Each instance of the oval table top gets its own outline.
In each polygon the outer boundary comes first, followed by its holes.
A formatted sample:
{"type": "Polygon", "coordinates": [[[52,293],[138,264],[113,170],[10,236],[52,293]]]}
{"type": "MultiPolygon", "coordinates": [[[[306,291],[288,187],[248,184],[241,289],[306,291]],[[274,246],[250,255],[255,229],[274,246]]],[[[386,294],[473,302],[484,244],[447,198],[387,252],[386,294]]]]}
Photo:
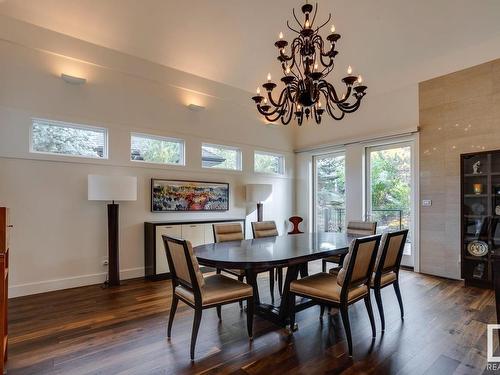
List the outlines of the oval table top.
{"type": "Polygon", "coordinates": [[[320,232],[316,233],[307,233],[264,238],[244,240],[202,245],[194,247],[194,252],[200,264],[206,266],[220,268],[245,269],[265,268],[271,266],[287,266],[306,262],[334,255],[342,255],[347,253],[350,243],[357,236],[346,235],[345,233],[320,232]]]}

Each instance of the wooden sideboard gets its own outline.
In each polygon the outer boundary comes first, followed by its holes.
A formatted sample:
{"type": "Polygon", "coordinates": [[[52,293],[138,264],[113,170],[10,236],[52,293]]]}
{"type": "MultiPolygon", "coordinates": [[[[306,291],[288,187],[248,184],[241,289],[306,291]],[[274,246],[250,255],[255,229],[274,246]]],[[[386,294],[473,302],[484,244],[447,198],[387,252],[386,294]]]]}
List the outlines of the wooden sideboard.
{"type": "Polygon", "coordinates": [[[145,256],[145,277],[149,280],[157,280],[169,278],[170,274],[168,266],[163,242],[162,241],[162,235],[169,235],[185,239],[191,241],[193,246],[212,243],[214,242],[213,229],[212,225],[219,223],[240,223],[245,233],[245,219],[215,219],[213,220],[168,221],[144,222],[145,238],[144,254],[145,256]]]}
{"type": "Polygon", "coordinates": [[[5,363],[7,360],[8,338],[8,284],[9,262],[9,249],[10,229],[12,226],[9,221],[9,212],[8,208],[0,207],[0,304],[0,374],[3,374],[5,369],[5,363]]]}

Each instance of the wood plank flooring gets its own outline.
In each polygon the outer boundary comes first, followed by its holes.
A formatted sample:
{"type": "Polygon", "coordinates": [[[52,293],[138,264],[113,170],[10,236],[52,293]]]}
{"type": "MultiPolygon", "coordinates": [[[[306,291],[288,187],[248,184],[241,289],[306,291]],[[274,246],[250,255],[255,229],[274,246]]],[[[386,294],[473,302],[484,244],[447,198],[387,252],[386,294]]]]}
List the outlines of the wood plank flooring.
{"type": "MultiPolygon", "coordinates": [[[[350,308],[354,353],[352,358],[348,357],[344,332],[338,311],[333,310],[332,315],[319,319],[319,308],[315,307],[297,314],[299,330],[292,336],[256,316],[254,325],[254,342],[248,342],[245,316],[236,303],[222,308],[223,321],[219,323],[214,309],[204,311],[196,351],[196,361],[192,364],[189,358],[189,347],[193,310],[180,302],[174,323],[172,341],[166,341],[166,328],[171,299],[171,281],[151,282],[133,280],[118,288],[104,289],[97,285],[18,298],[10,300],[10,346],[8,374],[184,374],[193,373],[216,374],[430,374],[486,374],[486,323],[494,323],[496,318],[493,291],[463,287],[463,283],[401,270],[401,287],[405,309],[405,320],[401,322],[396,298],[392,288],[383,289],[383,298],[386,315],[386,332],[381,335],[378,314],[376,310],[377,338],[372,342],[368,317],[362,301],[350,308]]],[[[269,300],[268,281],[265,275],[258,280],[263,298],[269,300]]],[[[315,273],[321,266],[314,263],[310,268],[315,273]]]]}

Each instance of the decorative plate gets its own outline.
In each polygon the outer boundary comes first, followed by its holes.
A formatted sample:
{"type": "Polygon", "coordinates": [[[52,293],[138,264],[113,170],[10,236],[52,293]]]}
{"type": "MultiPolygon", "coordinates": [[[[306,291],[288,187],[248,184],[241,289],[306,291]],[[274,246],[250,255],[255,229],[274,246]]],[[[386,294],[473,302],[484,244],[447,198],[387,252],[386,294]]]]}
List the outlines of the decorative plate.
{"type": "Polygon", "coordinates": [[[468,252],[472,255],[478,257],[486,255],[488,252],[488,246],[486,242],[482,241],[475,240],[475,241],[469,243],[467,247],[468,252]]]}

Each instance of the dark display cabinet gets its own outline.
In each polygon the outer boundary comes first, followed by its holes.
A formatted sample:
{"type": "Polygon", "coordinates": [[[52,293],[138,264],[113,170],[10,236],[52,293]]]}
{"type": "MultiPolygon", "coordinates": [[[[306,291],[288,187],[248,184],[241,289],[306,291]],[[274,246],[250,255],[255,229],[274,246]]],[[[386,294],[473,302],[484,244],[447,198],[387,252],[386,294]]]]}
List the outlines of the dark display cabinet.
{"type": "Polygon", "coordinates": [[[493,281],[492,255],[500,252],[500,227],[499,223],[500,217],[500,150],[494,151],[465,154],[461,155],[461,275],[467,285],[491,288],[493,281]]]}

